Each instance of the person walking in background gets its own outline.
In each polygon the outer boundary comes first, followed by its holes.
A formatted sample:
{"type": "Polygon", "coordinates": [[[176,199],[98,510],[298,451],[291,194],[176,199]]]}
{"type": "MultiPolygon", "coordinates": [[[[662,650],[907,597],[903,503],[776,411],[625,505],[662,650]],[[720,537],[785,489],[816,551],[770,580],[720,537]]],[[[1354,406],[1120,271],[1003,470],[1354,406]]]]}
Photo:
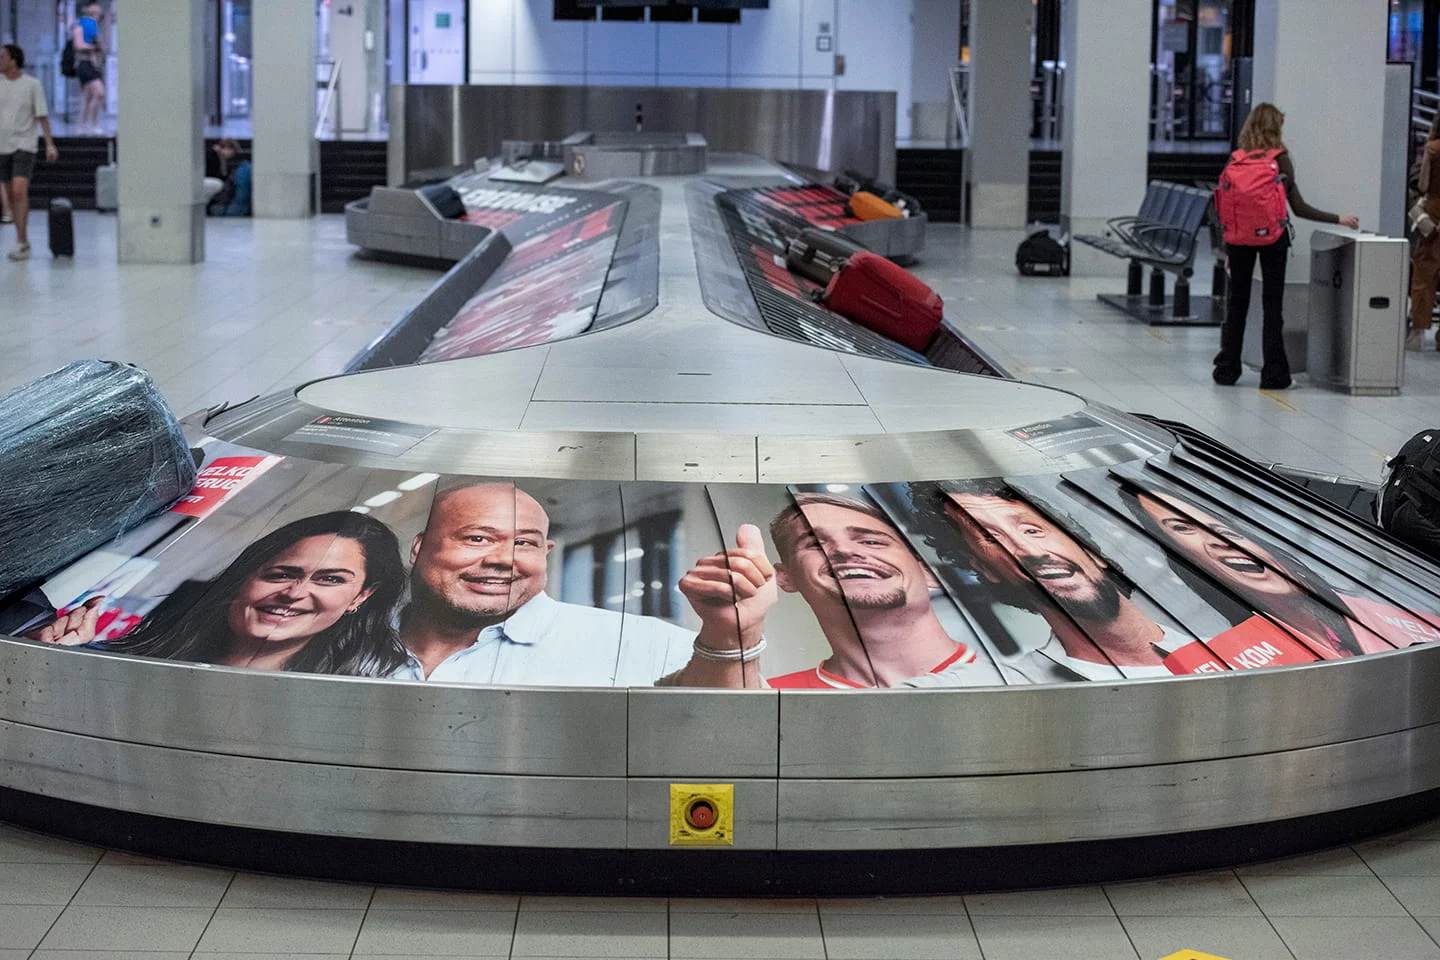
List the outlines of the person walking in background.
{"type": "Polygon", "coordinates": [[[1228,311],[1222,327],[1220,351],[1214,359],[1213,382],[1232,386],[1242,373],[1241,358],[1255,264],[1258,258],[1262,275],[1263,355],[1260,389],[1285,389],[1292,381],[1283,341],[1283,297],[1290,240],[1287,206],[1299,217],[1358,229],[1359,219],[1351,215],[1339,216],[1306,204],[1296,183],[1294,166],[1281,135],[1285,116],[1271,103],[1260,103],[1253,108],[1240,131],[1238,149],[1225,169],[1216,193],[1216,209],[1222,224],[1230,275],[1228,311]]]}
{"type": "Polygon", "coordinates": [[[47,161],[54,162],[58,154],[51,132],[44,92],[38,79],[21,73],[26,56],[19,46],[7,44],[0,48],[0,193],[5,193],[16,230],[18,245],[6,256],[13,261],[29,259],[31,249],[28,239],[29,185],[35,164],[38,133],[43,131],[47,161]]]}
{"type": "Polygon", "coordinates": [[[91,3],[81,8],[81,14],[71,32],[71,41],[74,47],[76,63],[76,76],[82,98],[81,133],[99,134],[99,119],[106,101],[106,90],[104,72],[106,54],[102,33],[104,18],[103,7],[98,3],[91,3]]]}
{"type": "Polygon", "coordinates": [[[1407,350],[1422,350],[1424,333],[1431,328],[1437,278],[1440,274],[1440,211],[1440,113],[1431,125],[1420,164],[1418,184],[1420,203],[1426,219],[1415,226],[1415,243],[1412,255],[1412,270],[1410,296],[1410,324],[1405,346],[1407,350]]]}

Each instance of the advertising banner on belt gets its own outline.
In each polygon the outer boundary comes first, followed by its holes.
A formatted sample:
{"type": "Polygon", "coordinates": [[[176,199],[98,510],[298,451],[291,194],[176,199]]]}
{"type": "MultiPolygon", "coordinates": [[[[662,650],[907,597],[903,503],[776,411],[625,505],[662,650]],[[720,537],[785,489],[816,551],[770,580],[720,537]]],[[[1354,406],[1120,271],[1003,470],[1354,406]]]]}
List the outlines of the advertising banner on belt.
{"type": "Polygon", "coordinates": [[[205,444],[204,484],[182,512],[168,511],[0,606],[0,631],[39,643],[248,669],[486,685],[675,686],[853,691],[1147,679],[1304,663],[1379,652],[1433,638],[1437,616],[1418,583],[1363,582],[1339,570],[1339,541],[1277,521],[1265,529],[1158,465],[1097,467],[1063,475],[867,484],[701,484],[493,478],[383,470],[276,457],[211,440],[205,444]]]}

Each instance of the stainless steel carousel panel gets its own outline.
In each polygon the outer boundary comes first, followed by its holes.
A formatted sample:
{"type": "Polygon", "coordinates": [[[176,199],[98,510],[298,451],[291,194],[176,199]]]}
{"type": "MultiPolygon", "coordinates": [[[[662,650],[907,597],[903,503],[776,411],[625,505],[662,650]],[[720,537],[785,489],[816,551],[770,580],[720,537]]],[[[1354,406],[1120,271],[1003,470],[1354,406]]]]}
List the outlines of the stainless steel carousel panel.
{"type": "MultiPolygon", "coordinates": [[[[0,600],[0,817],[173,857],[387,882],[595,892],[811,893],[917,892],[1103,879],[1202,866],[1333,843],[1433,811],[1440,782],[1440,566],[1277,474],[1196,434],[1006,377],[951,318],[919,352],[819,305],[781,257],[792,223],[736,201],[737,186],[664,177],[584,192],[466,178],[451,181],[494,231],[341,374],[187,418],[185,442],[199,453],[198,483],[170,507],[0,600]]],[[[773,164],[711,154],[712,167],[774,184],[773,164]]]]}

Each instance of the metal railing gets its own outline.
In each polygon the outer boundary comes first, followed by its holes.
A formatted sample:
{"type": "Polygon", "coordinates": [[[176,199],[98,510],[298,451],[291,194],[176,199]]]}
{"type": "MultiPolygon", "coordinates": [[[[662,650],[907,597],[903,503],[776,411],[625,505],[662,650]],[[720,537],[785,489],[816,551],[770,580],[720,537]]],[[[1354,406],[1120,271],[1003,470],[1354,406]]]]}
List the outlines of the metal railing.
{"type": "Polygon", "coordinates": [[[246,118],[251,117],[252,76],[250,59],[232,53],[228,55],[223,76],[222,105],[222,118],[246,118]]]}
{"type": "Polygon", "coordinates": [[[1430,129],[1440,108],[1440,94],[1417,88],[1412,91],[1411,128],[1412,147],[1418,150],[1428,138],[1430,129]]]}
{"type": "Polygon", "coordinates": [[[333,61],[317,61],[317,89],[320,93],[315,134],[316,139],[338,139],[343,129],[342,112],[342,99],[339,95],[342,63],[341,58],[333,61]],[[333,123],[331,117],[332,109],[334,114],[333,123]]]}
{"type": "Polygon", "coordinates": [[[1064,78],[1066,66],[1063,62],[1046,60],[1041,62],[1039,82],[1036,91],[1039,103],[1039,131],[1040,139],[1047,142],[1057,142],[1063,134],[1064,92],[1064,78]]]}
{"type": "Polygon", "coordinates": [[[1172,143],[1175,139],[1176,120],[1177,116],[1176,103],[1177,90],[1173,74],[1168,67],[1152,64],[1150,68],[1151,80],[1151,138],[1154,143],[1172,143]]]}
{"type": "Polygon", "coordinates": [[[968,147],[970,140],[970,69],[968,64],[958,64],[950,67],[949,78],[954,123],[952,127],[947,125],[947,146],[954,146],[956,136],[960,147],[968,147]]]}

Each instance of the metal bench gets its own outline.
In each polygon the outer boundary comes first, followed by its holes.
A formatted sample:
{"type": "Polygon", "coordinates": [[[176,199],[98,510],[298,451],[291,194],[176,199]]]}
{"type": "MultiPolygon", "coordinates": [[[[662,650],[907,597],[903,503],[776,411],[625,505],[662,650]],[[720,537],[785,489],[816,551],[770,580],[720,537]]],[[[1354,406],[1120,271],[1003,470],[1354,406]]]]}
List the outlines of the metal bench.
{"type": "Polygon", "coordinates": [[[1158,180],[1149,183],[1137,215],[1108,220],[1106,235],[1079,235],[1075,240],[1106,253],[1130,260],[1124,296],[1101,295],[1101,299],[1153,323],[1190,325],[1212,323],[1209,317],[1196,317],[1192,311],[1189,283],[1200,236],[1211,207],[1212,193],[1196,187],[1158,180]],[[1166,316],[1165,275],[1168,271],[1176,274],[1170,315],[1166,316]],[[1143,271],[1147,264],[1151,269],[1148,298],[1144,292],[1143,271]]]}

